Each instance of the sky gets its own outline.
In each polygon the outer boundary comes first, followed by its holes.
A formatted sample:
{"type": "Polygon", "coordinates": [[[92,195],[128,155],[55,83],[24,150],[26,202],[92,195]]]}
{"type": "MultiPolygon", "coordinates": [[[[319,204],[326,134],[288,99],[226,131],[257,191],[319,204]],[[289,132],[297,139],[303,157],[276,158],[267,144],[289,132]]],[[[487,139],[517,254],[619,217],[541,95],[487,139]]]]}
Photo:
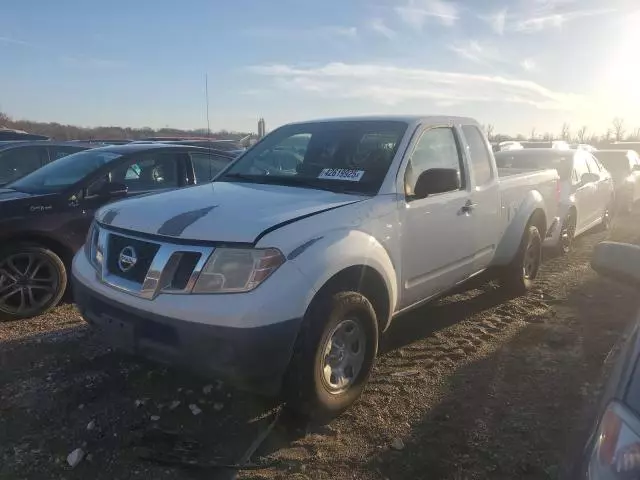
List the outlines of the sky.
{"type": "Polygon", "coordinates": [[[558,132],[565,121],[575,130],[586,124],[590,131],[606,131],[614,117],[622,117],[629,133],[640,126],[640,4],[635,0],[227,0],[112,0],[105,2],[78,0],[20,0],[0,3],[0,110],[15,118],[89,126],[106,125],[193,128],[206,128],[205,76],[208,80],[211,130],[256,131],[258,117],[265,117],[268,130],[291,121],[348,115],[383,114],[466,115],[503,133],[558,132]]]}

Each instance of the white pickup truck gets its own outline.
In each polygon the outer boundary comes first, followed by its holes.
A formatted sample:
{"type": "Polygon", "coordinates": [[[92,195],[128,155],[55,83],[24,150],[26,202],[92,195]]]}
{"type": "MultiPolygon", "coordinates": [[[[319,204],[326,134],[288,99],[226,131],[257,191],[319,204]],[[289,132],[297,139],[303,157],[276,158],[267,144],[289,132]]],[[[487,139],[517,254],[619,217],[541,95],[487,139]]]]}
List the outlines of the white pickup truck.
{"type": "Polygon", "coordinates": [[[557,227],[557,171],[548,169],[501,178],[488,142],[475,120],[456,117],[370,117],[294,123],[276,129],[238,159],[211,184],[113,203],[98,211],[84,248],[73,261],[74,295],[82,315],[111,344],[137,354],[231,380],[235,385],[266,394],[282,393],[290,408],[321,418],[337,414],[357,400],[372,370],[380,336],[398,315],[444,293],[481,272],[491,271],[514,293],[525,293],[538,274],[543,240],[557,227]]]}

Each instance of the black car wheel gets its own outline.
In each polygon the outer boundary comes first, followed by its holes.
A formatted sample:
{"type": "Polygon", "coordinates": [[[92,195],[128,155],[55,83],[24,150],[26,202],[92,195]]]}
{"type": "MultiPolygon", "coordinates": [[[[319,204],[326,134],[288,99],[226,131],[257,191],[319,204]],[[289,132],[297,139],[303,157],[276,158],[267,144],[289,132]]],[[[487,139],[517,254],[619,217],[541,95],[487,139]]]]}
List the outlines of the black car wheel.
{"type": "Polygon", "coordinates": [[[560,235],[557,248],[557,253],[561,255],[567,255],[571,250],[575,236],[576,226],[576,221],[574,213],[569,213],[564,220],[561,228],[560,235]]]}
{"type": "Polygon", "coordinates": [[[295,412],[319,421],[328,420],[344,411],[358,399],[371,373],[378,347],[378,326],[375,312],[369,300],[360,293],[343,291],[331,294],[321,294],[310,306],[296,344],[295,350],[284,383],[284,394],[287,406],[295,412]]]}
{"type": "Polygon", "coordinates": [[[542,259],[542,240],[538,228],[532,225],[528,225],[523,235],[519,249],[510,265],[505,268],[501,276],[501,285],[510,293],[516,295],[522,295],[532,288],[534,282],[538,274],[542,259]]]}
{"type": "Polygon", "coordinates": [[[0,253],[0,320],[15,320],[27,318],[42,314],[56,306],[64,294],[67,284],[67,276],[64,264],[56,254],[47,248],[28,243],[21,243],[1,250],[0,253]]]}

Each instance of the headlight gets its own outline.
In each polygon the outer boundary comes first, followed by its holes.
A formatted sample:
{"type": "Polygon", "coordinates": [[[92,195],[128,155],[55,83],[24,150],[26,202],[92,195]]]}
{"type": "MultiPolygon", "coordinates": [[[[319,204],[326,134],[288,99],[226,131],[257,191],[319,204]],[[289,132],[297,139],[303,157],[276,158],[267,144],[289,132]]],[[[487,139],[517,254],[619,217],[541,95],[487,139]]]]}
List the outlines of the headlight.
{"type": "Polygon", "coordinates": [[[274,272],[286,260],[281,252],[275,248],[262,249],[216,248],[200,274],[192,292],[197,293],[247,292],[253,290],[274,272]]]}
{"type": "Polygon", "coordinates": [[[85,243],[84,248],[85,253],[90,263],[94,268],[99,269],[102,263],[102,252],[98,251],[98,245],[99,227],[94,219],[89,229],[85,243]]]}
{"type": "Polygon", "coordinates": [[[638,430],[638,419],[619,404],[612,403],[603,415],[599,429],[595,447],[589,466],[589,473],[588,478],[595,480],[599,479],[624,480],[638,477],[640,473],[640,438],[638,430]]]}

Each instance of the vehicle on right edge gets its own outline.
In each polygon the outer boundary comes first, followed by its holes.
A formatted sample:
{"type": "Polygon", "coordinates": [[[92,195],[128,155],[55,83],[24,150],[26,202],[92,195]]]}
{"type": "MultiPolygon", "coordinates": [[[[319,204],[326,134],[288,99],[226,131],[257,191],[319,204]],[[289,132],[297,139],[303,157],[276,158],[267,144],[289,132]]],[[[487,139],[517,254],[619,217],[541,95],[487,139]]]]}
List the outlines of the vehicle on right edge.
{"type": "MultiPolygon", "coordinates": [[[[583,444],[578,458],[571,460],[568,478],[572,480],[634,480],[640,478],[640,312],[631,322],[630,326],[607,358],[606,365],[611,365],[600,400],[595,417],[586,440],[583,444]]],[[[625,284],[640,292],[640,246],[614,242],[603,242],[595,247],[591,266],[601,275],[625,284]]]]}
{"type": "Polygon", "coordinates": [[[624,213],[630,213],[634,206],[640,199],[640,158],[637,152],[633,150],[600,150],[592,153],[605,167],[610,172],[614,182],[616,206],[618,210],[624,213]]]}
{"type": "Polygon", "coordinates": [[[374,365],[380,336],[397,316],[451,290],[483,272],[497,277],[510,295],[524,294],[533,284],[539,273],[543,240],[558,226],[556,193],[558,178],[556,170],[504,172],[497,168],[489,144],[479,124],[470,118],[434,117],[372,117],[311,121],[278,127],[236,160],[209,185],[122,201],[98,210],[83,251],[75,256],[72,269],[75,300],[84,319],[97,330],[104,341],[122,350],[228,380],[236,386],[272,396],[281,393],[290,409],[322,420],[344,411],[360,396],[374,365]]]}
{"type": "Polygon", "coordinates": [[[516,171],[530,171],[545,168],[557,169],[560,179],[558,194],[558,210],[561,221],[560,228],[556,230],[544,244],[559,254],[565,254],[570,251],[575,237],[595,227],[609,228],[614,209],[614,189],[611,175],[591,152],[581,149],[526,149],[501,152],[494,154],[499,167],[516,171]]]}

